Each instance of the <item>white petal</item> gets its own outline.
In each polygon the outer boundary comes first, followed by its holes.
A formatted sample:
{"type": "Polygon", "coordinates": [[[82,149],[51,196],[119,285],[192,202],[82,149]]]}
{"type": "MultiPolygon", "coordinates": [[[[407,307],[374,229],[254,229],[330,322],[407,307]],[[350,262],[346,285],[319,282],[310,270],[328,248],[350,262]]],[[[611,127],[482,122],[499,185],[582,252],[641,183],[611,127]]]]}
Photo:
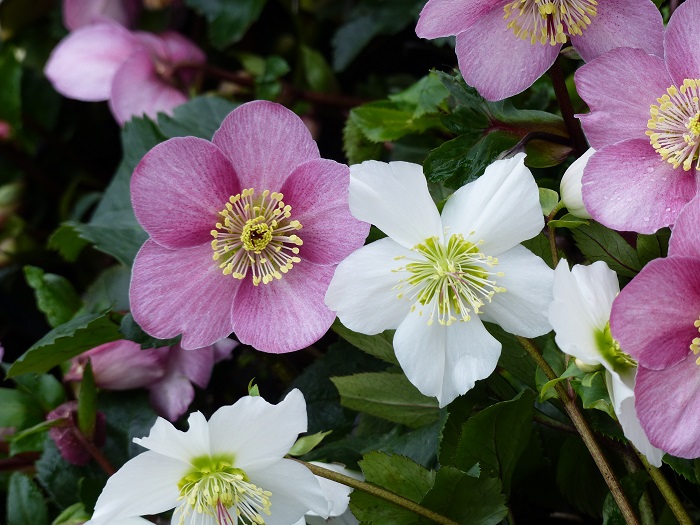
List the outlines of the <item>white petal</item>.
{"type": "Polygon", "coordinates": [[[178,483],[191,468],[189,464],[153,452],[147,451],[130,460],[108,479],[107,483],[97,501],[93,517],[94,521],[109,521],[129,517],[161,513],[176,506],[179,495],[178,483]]]}
{"type": "Polygon", "coordinates": [[[663,451],[652,445],[641,426],[634,404],[634,381],[636,373],[636,368],[629,368],[626,373],[621,376],[606,371],[606,382],[611,400],[625,437],[633,444],[638,451],[642,453],[653,466],[660,467],[662,463],[663,451]]]}
{"type": "Polygon", "coordinates": [[[326,305],[337,314],[343,324],[356,332],[372,335],[388,329],[395,329],[408,313],[411,304],[406,300],[397,298],[398,292],[395,288],[401,278],[408,272],[395,272],[396,269],[405,265],[405,260],[397,260],[396,257],[413,257],[413,252],[404,248],[388,237],[374,242],[357,250],[339,264],[325,296],[326,305]]]}
{"type": "MultiPolygon", "coordinates": [[[[331,517],[339,516],[347,511],[349,504],[349,497],[353,489],[347,486],[319,476],[316,476],[324,496],[330,505],[329,510],[331,517]]],[[[357,472],[349,470],[342,466],[337,464],[318,462],[311,462],[319,466],[359,480],[364,480],[364,476],[357,472]]],[[[308,513],[314,516],[313,510],[308,513]]]]}
{"type": "Polygon", "coordinates": [[[187,432],[178,431],[169,421],[159,417],[146,438],[133,438],[134,442],[159,454],[188,463],[194,458],[210,455],[208,423],[204,417],[199,411],[191,414],[188,420],[189,428],[187,432]]]}
{"type": "Polygon", "coordinates": [[[247,471],[250,467],[261,468],[265,465],[276,462],[286,454],[295,442],[299,434],[307,430],[307,415],[305,401],[303,395],[298,389],[294,389],[277,405],[270,404],[261,397],[247,396],[238,400],[235,404],[218,409],[210,418],[209,426],[212,454],[234,454],[235,467],[247,471]]]}
{"type": "Polygon", "coordinates": [[[585,207],[582,198],[582,178],[584,169],[589,159],[595,152],[594,148],[589,148],[586,152],[569,166],[562,177],[560,185],[560,190],[561,200],[569,212],[574,216],[585,219],[592,219],[585,207]]]}
{"type": "Polygon", "coordinates": [[[253,469],[247,471],[250,481],[257,486],[272,493],[271,500],[271,515],[265,518],[265,525],[288,525],[297,521],[305,515],[310,510],[324,517],[328,516],[330,506],[323,493],[316,477],[305,466],[292,460],[283,459],[260,470],[253,469]]]}
{"type": "Polygon", "coordinates": [[[540,232],[544,225],[544,220],[539,202],[539,190],[530,171],[524,164],[524,154],[519,154],[512,158],[496,161],[487,167],[484,174],[478,179],[457,190],[448,200],[442,212],[442,222],[447,235],[460,233],[471,242],[484,241],[478,246],[487,255],[497,256],[523,241],[532,238],[540,232]]]}
{"type": "Polygon", "coordinates": [[[496,293],[483,307],[482,320],[497,323],[509,333],[526,337],[535,337],[549,332],[551,328],[547,315],[549,305],[552,299],[554,272],[544,261],[522,246],[518,245],[499,256],[495,271],[503,272],[504,276],[495,278],[497,285],[506,288],[505,292],[496,293]]]}
{"type": "Polygon", "coordinates": [[[577,358],[590,365],[601,364],[610,369],[612,368],[602,356],[598,344],[597,335],[604,330],[609,320],[613,300],[619,292],[619,285],[616,274],[602,261],[598,261],[589,266],[577,265],[570,271],[566,260],[561,260],[555,270],[553,293],[554,301],[550,304],[548,318],[555,332],[555,339],[558,345],[564,352],[577,358]]]}
{"type": "Polygon", "coordinates": [[[428,315],[419,316],[420,309],[416,309],[407,316],[397,330],[394,339],[394,346],[397,358],[409,381],[425,395],[437,397],[440,407],[444,407],[457,397],[472,389],[476,381],[490,375],[495,368],[500,354],[501,345],[486,330],[477,316],[466,322],[459,321],[447,326],[435,322],[431,325],[427,325],[428,315]]]}
{"type": "Polygon", "coordinates": [[[387,163],[376,161],[367,161],[350,167],[349,207],[352,213],[357,219],[373,224],[398,243],[409,249],[430,237],[435,236],[442,238],[442,228],[439,214],[427,188],[427,183],[420,165],[406,162],[395,162],[387,163]]]}

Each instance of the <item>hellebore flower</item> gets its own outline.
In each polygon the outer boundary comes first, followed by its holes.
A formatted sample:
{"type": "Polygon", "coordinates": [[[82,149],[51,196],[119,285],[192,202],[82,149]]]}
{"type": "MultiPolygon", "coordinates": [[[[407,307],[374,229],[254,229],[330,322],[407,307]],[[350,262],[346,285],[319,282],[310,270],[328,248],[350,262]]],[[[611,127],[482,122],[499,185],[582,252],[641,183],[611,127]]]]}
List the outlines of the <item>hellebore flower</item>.
{"type": "Polygon", "coordinates": [[[110,109],[121,126],[132,117],[144,115],[155,118],[159,112],[171,113],[173,108],[187,101],[186,89],[191,86],[195,78],[190,68],[177,67],[179,63],[199,64],[205,61],[205,54],[189,40],[175,32],[168,32],[158,35],[142,32],[132,32],[115,23],[98,23],[80,28],[66,36],[52,52],[45,68],[45,74],[57,91],[66,97],[84,101],[109,101],[110,109]]]}
{"type": "Polygon", "coordinates": [[[551,295],[553,272],[544,262],[518,243],[538,234],[544,225],[536,183],[524,163],[524,153],[513,158],[493,162],[479,179],[457,190],[448,200],[440,216],[430,196],[421,166],[403,162],[384,163],[369,161],[351,167],[350,208],[355,217],[373,224],[389,236],[359,249],[339,265],[326,295],[326,302],[349,329],[366,334],[375,334],[387,329],[396,329],[394,344],[397,359],[409,380],[424,394],[436,397],[442,407],[473,387],[476,381],[491,374],[499,358],[501,344],[484,329],[482,320],[496,323],[509,332],[528,337],[542,335],[551,329],[546,314],[551,295]]]}
{"type": "Polygon", "coordinates": [[[561,200],[569,212],[576,217],[587,219],[592,218],[584,206],[582,195],[582,178],[585,167],[589,159],[595,152],[594,148],[589,148],[583,155],[573,162],[565,172],[560,183],[560,190],[561,200]]]}
{"type": "Polygon", "coordinates": [[[181,347],[188,349],[209,345],[234,331],[240,341],[263,351],[279,353],[301,349],[318,340],[329,328],[335,317],[322,301],[336,265],[364,242],[370,226],[353,218],[348,207],[349,167],[321,158],[315,142],[299,117],[281,105],[258,100],[241,106],[228,115],[210,142],[195,137],[173,138],[153,148],[136,168],[131,181],[132,201],[136,217],[150,236],[138,254],[134,263],[130,292],[133,317],[145,331],[158,338],[170,338],[182,333],[181,347]]]}
{"type": "Polygon", "coordinates": [[[700,457],[700,333],[700,239],[697,234],[700,221],[700,199],[696,198],[687,205],[678,217],[671,236],[667,258],[654,259],[645,266],[620,293],[613,304],[610,325],[612,334],[620,344],[640,364],[635,387],[636,408],[641,424],[652,444],[671,454],[686,458],[700,457]]]}
{"type": "Polygon", "coordinates": [[[553,64],[563,44],[570,38],[573,46],[584,60],[588,61],[612,49],[622,46],[644,49],[651,53],[662,55],[661,37],[663,24],[659,9],[649,0],[482,0],[429,0],[421,12],[415,33],[420,37],[428,39],[456,35],[456,51],[460,70],[466,82],[477,89],[486,100],[500,100],[524,91],[553,64]]]}
{"type": "MultiPolygon", "coordinates": [[[[329,523],[336,525],[358,525],[359,521],[357,520],[349,509],[349,500],[352,489],[347,486],[322,477],[316,476],[318,482],[325,497],[329,504],[328,518],[324,518],[310,510],[302,519],[294,525],[323,525],[329,523]]],[[[362,474],[349,470],[339,465],[319,462],[311,462],[314,464],[354,478],[360,480],[365,480],[362,474]]]]}
{"type": "Polygon", "coordinates": [[[674,12],[664,34],[664,54],[660,56],[649,55],[639,49],[615,49],[580,68],[575,75],[577,89],[590,108],[590,113],[579,117],[591,146],[597,150],[586,166],[583,178],[583,199],[587,209],[594,219],[613,229],[651,233],[664,226],[672,225],[681,210],[697,193],[700,139],[700,48],[697,44],[697,21],[700,17],[700,0],[687,0],[674,12]]]}
{"type": "Polygon", "coordinates": [[[619,292],[618,276],[601,260],[588,266],[576,265],[570,271],[566,260],[561,260],[555,270],[553,293],[554,298],[549,308],[549,320],[555,332],[555,340],[562,351],[576,358],[577,365],[583,369],[602,365],[605,369],[606,382],[614,410],[626,436],[653,466],[660,466],[663,452],[652,446],[641,427],[634,406],[634,387],[637,368],[634,360],[624,353],[616,340],[611,337],[609,320],[613,301],[619,292]]]}
{"type": "Polygon", "coordinates": [[[89,358],[97,387],[107,390],[124,390],[136,388],[149,388],[151,404],[159,415],[171,421],[175,421],[186,412],[195,395],[193,384],[205,389],[208,385],[214,364],[229,358],[232,351],[239,343],[226,338],[209,346],[193,350],[184,350],[178,345],[153,349],[142,350],[139,344],[124,339],[104,344],[90,350],[73,359],[70,370],[63,378],[67,381],[80,381],[89,358]]]}
{"type": "Polygon", "coordinates": [[[149,450],[128,461],[108,481],[96,504],[90,525],[106,524],[118,519],[159,513],[175,508],[172,523],[191,525],[202,523],[224,525],[244,522],[271,525],[293,525],[310,509],[327,518],[329,504],[323,494],[316,477],[303,465],[284,458],[301,432],[305,432],[307,427],[306,405],[301,391],[294,389],[277,405],[270,404],[260,397],[245,396],[232,405],[219,408],[207,422],[199,411],[190,415],[188,432],[181,432],[159,417],[148,436],[133,441],[149,450]]]}
{"type": "Polygon", "coordinates": [[[105,21],[113,21],[125,27],[131,27],[135,21],[139,14],[142,6],[141,0],[63,0],[62,7],[63,21],[65,26],[72,31],[84,26],[105,21]]]}

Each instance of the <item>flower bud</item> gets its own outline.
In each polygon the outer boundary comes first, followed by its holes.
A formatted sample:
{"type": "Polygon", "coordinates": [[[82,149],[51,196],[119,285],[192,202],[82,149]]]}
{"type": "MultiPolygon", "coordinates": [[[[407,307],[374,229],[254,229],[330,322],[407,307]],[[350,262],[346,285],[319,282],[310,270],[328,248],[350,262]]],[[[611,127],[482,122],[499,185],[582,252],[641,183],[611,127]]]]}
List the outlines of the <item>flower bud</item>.
{"type": "MultiPolygon", "coordinates": [[[[47,422],[59,419],[65,419],[65,425],[49,428],[49,435],[54,442],[59,452],[64,459],[73,465],[82,466],[88,464],[92,458],[90,452],[76,434],[80,432],[77,423],[77,401],[70,401],[60,405],[46,416],[47,422]]],[[[98,411],[97,413],[94,443],[97,447],[102,447],[106,439],[106,423],[104,414],[98,411]]]]}
{"type": "Polygon", "coordinates": [[[567,169],[562,178],[560,186],[560,191],[561,199],[569,212],[574,216],[585,219],[592,219],[585,207],[582,198],[582,178],[585,167],[589,159],[595,152],[594,148],[590,148],[567,169]]]}

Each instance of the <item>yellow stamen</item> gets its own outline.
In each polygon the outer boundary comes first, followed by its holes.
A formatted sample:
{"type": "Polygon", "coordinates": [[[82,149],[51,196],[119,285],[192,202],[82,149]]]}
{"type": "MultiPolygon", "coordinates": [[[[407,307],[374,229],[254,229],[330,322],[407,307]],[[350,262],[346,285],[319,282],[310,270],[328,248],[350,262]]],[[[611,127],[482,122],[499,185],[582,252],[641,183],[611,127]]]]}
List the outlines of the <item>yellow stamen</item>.
{"type": "Polygon", "coordinates": [[[507,25],[517,37],[523,40],[529,40],[531,44],[535,43],[557,45],[565,43],[570,35],[581,35],[591,22],[591,17],[595,17],[597,13],[597,0],[515,0],[504,6],[504,19],[509,21],[507,25]]]}

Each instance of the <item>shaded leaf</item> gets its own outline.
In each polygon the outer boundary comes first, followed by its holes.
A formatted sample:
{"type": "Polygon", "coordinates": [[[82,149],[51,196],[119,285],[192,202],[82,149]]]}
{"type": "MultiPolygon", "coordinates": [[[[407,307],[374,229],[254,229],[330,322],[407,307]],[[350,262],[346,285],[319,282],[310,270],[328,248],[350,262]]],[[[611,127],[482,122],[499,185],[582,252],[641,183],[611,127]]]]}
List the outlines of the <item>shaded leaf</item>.
{"type": "Polygon", "coordinates": [[[640,271],[641,267],[638,254],[620,234],[593,221],[587,225],[583,225],[571,231],[579,250],[591,261],[604,260],[611,269],[621,275],[633,277],[640,271]]]}
{"type": "Polygon", "coordinates": [[[24,273],[28,284],[34,290],[39,310],[46,315],[49,325],[53,328],[69,321],[82,305],[82,301],[70,282],[62,276],[45,272],[40,268],[32,266],[24,266],[24,273]]]}
{"type": "Polygon", "coordinates": [[[48,513],[44,497],[38,488],[30,478],[20,472],[15,472],[10,478],[7,502],[7,525],[48,525],[48,513]]]}

